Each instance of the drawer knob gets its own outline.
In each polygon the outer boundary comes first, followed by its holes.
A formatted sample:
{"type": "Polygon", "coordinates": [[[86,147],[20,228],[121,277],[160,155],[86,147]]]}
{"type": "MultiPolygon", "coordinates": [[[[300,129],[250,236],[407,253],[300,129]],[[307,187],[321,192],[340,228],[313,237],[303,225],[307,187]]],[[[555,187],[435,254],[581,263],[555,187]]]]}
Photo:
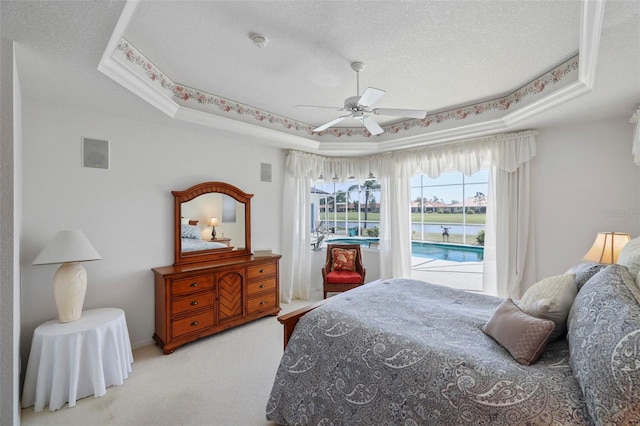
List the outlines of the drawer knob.
{"type": "Polygon", "coordinates": [[[196,282],[194,282],[190,284],[190,287],[197,287],[198,285],[198,283],[196,282]]]}
{"type": "Polygon", "coordinates": [[[262,305],[266,304],[266,301],[262,300],[261,302],[260,300],[260,305],[262,305]]]}
{"type": "Polygon", "coordinates": [[[198,325],[198,321],[193,321],[191,324],[191,326],[196,326],[198,325]]]}
{"type": "Polygon", "coordinates": [[[264,273],[265,270],[264,269],[260,269],[259,272],[260,273],[264,273]]]}
{"type": "Polygon", "coordinates": [[[191,304],[191,306],[195,306],[198,305],[198,301],[192,301],[191,304]]]}
{"type": "Polygon", "coordinates": [[[261,288],[265,288],[265,286],[266,285],[262,284],[258,287],[261,288]]]}

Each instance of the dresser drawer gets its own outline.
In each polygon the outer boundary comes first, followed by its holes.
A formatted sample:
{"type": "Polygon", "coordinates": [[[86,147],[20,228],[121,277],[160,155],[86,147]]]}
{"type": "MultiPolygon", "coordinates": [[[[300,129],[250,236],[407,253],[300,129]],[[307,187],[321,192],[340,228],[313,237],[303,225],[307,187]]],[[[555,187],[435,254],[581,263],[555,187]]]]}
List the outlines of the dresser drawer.
{"type": "Polygon", "coordinates": [[[266,264],[253,266],[247,268],[248,274],[248,278],[249,280],[260,277],[275,274],[276,270],[276,263],[270,263],[266,264]]]}
{"type": "Polygon", "coordinates": [[[195,315],[180,320],[172,321],[172,334],[174,338],[209,327],[213,325],[213,310],[201,314],[195,315]]]}
{"type": "Polygon", "coordinates": [[[200,275],[182,279],[174,279],[172,282],[172,295],[179,295],[197,291],[213,287],[213,274],[208,274],[206,275],[200,275]]]}
{"type": "Polygon", "coordinates": [[[201,294],[175,300],[172,300],[172,314],[174,315],[182,313],[188,311],[207,307],[213,305],[213,292],[201,294]]]}
{"type": "Polygon", "coordinates": [[[248,314],[266,309],[276,307],[276,295],[274,291],[270,293],[251,298],[248,299],[248,314]]]}
{"type": "Polygon", "coordinates": [[[258,293],[269,290],[274,290],[276,287],[276,281],[274,277],[263,280],[259,280],[261,281],[254,280],[248,283],[248,287],[247,288],[249,296],[258,293]]]}

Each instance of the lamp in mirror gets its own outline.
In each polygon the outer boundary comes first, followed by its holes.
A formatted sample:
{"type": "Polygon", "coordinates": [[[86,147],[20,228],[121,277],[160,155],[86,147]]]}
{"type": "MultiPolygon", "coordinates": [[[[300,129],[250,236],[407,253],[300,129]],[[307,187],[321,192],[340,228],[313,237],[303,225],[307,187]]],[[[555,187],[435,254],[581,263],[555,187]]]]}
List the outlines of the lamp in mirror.
{"type": "Polygon", "coordinates": [[[216,234],[215,227],[219,225],[218,219],[215,217],[211,217],[209,225],[210,226],[212,227],[212,236],[211,240],[214,241],[216,238],[216,234]]]}
{"type": "Polygon", "coordinates": [[[54,296],[58,313],[58,319],[60,323],[72,322],[80,319],[86,293],[87,277],[86,270],[79,262],[98,260],[102,258],[80,230],[65,230],[58,232],[50,242],[43,249],[33,261],[31,265],[62,264],[57,270],[54,276],[54,296]]]}
{"type": "Polygon", "coordinates": [[[603,264],[613,264],[617,262],[619,254],[622,249],[632,237],[628,233],[608,232],[599,232],[591,248],[583,258],[583,260],[595,262],[603,264]]]}

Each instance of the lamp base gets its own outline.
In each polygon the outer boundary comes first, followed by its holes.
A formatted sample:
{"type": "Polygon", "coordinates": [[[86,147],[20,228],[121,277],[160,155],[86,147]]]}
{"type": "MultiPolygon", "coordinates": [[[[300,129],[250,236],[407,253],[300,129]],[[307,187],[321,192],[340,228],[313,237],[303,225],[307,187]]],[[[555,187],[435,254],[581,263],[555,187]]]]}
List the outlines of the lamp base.
{"type": "Polygon", "coordinates": [[[54,296],[58,312],[58,319],[60,323],[72,322],[80,319],[81,317],[86,291],[87,281],[87,276],[85,268],[78,262],[63,263],[54,274],[54,296]]]}

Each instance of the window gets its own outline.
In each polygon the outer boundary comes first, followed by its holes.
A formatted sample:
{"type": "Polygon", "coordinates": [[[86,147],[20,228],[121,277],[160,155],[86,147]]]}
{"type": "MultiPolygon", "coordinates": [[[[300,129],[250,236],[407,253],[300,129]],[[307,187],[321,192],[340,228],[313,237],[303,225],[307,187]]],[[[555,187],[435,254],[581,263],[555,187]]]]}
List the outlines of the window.
{"type": "Polygon", "coordinates": [[[413,175],[411,186],[412,240],[417,241],[444,242],[471,245],[483,245],[486,213],[486,197],[488,190],[488,170],[482,170],[469,177],[459,172],[446,173],[435,179],[431,179],[426,175],[413,175]]]}
{"type": "Polygon", "coordinates": [[[435,179],[422,175],[413,176],[411,185],[412,247],[412,277],[441,285],[473,291],[482,291],[482,281],[484,252],[483,248],[486,218],[486,196],[488,192],[488,170],[482,170],[469,177],[459,172],[446,173],[435,179]]]}
{"type": "Polygon", "coordinates": [[[311,233],[327,233],[349,237],[378,237],[380,222],[380,184],[374,180],[368,180],[362,183],[354,182],[341,183],[337,182],[330,183],[316,182],[311,190],[311,233]]]}

